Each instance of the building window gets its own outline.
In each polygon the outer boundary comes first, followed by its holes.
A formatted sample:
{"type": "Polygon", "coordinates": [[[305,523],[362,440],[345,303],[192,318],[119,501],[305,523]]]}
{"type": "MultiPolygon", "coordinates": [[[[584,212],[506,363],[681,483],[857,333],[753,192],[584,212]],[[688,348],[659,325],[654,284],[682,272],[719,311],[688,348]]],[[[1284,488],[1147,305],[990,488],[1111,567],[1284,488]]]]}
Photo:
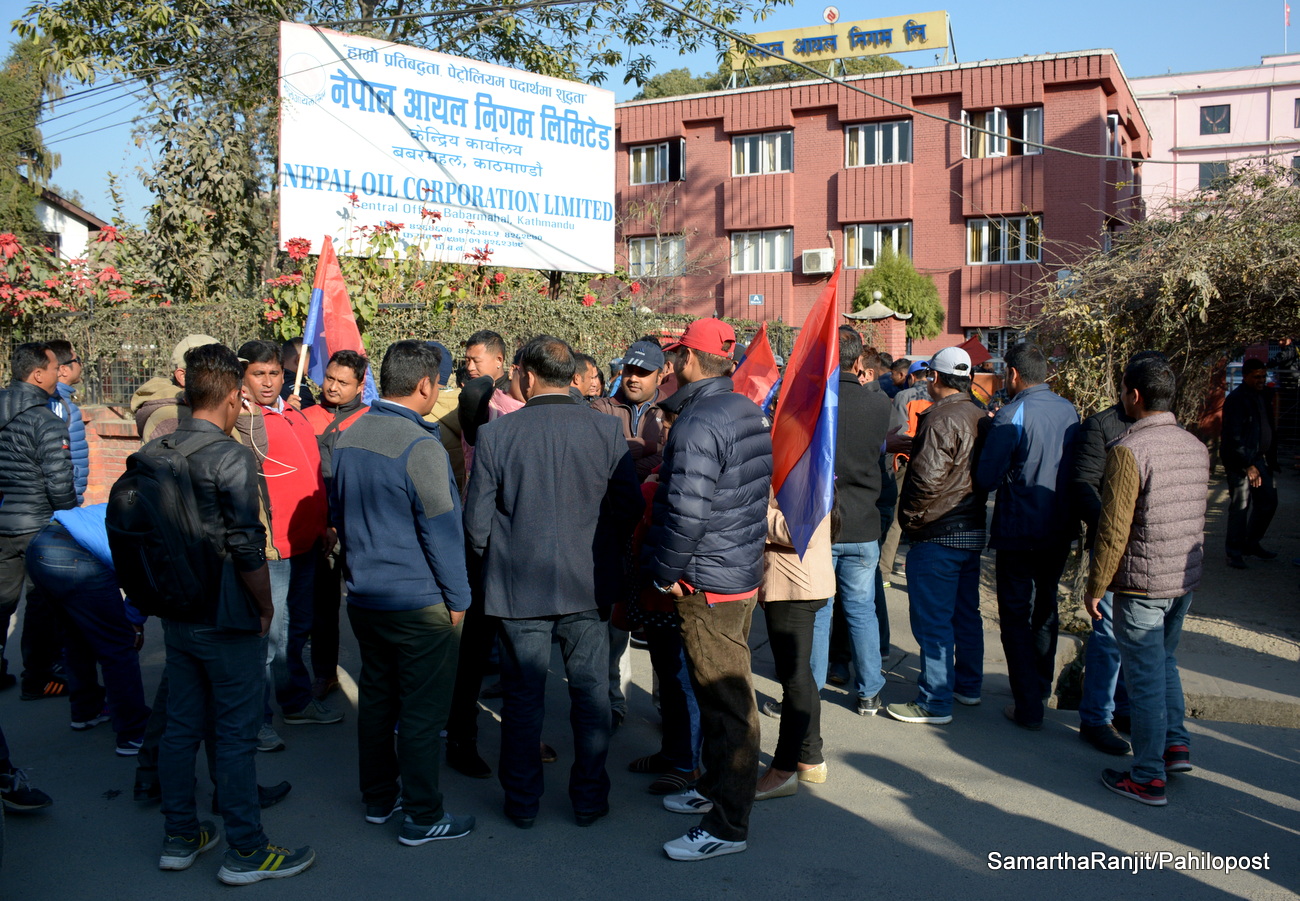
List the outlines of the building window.
{"type": "Polygon", "coordinates": [[[49,248],[55,258],[62,256],[62,234],[55,232],[45,232],[42,237],[43,239],[43,246],[49,248]]]}
{"type": "Polygon", "coordinates": [[[1009,350],[1021,339],[1020,332],[1014,329],[1006,328],[993,329],[969,328],[964,331],[967,339],[977,337],[993,357],[1004,358],[1009,350]]]}
{"type": "Polygon", "coordinates": [[[738,232],[731,234],[732,273],[787,272],[792,270],[792,229],[779,229],[775,230],[738,232]]]}
{"type": "Polygon", "coordinates": [[[684,151],[685,142],[683,138],[658,144],[633,147],[629,149],[629,185],[639,185],[685,180],[684,151]]]}
{"type": "Polygon", "coordinates": [[[846,267],[851,268],[874,268],[882,247],[889,246],[897,254],[911,255],[911,222],[896,223],[852,225],[845,228],[846,267]]]}
{"type": "Polygon", "coordinates": [[[1200,135],[1226,134],[1230,132],[1231,122],[1230,105],[1225,104],[1200,107],[1200,135]]]}
{"type": "Polygon", "coordinates": [[[1106,118],[1106,141],[1104,151],[1107,156],[1118,157],[1122,155],[1122,143],[1120,117],[1116,114],[1109,114],[1106,118]]]}
{"type": "Polygon", "coordinates": [[[1229,172],[1229,163],[1225,161],[1199,163],[1198,188],[1203,190],[1215,187],[1216,183],[1228,176],[1229,172]]]}
{"type": "Polygon", "coordinates": [[[680,276],[684,274],[685,262],[685,239],[681,236],[652,237],[632,238],[628,240],[628,272],[630,277],[647,277],[680,276]]]}
{"type": "Polygon", "coordinates": [[[1294,127],[1300,130],[1300,97],[1295,100],[1294,127]]]}
{"type": "Polygon", "coordinates": [[[912,162],[911,143],[911,120],[895,121],[846,126],[846,167],[854,167],[908,163],[912,162]]]}
{"type": "Polygon", "coordinates": [[[739,176],[792,171],[792,153],[793,135],[790,131],[738,136],[733,138],[733,176],[739,176]]]}
{"type": "Polygon", "coordinates": [[[1042,229],[1041,216],[1018,216],[968,220],[968,264],[1022,263],[1035,262],[1041,260],[1042,229]]]}
{"type": "Polygon", "coordinates": [[[1042,153],[1043,133],[1043,108],[1038,106],[1012,109],[995,108],[985,111],[962,111],[961,120],[967,127],[963,129],[963,157],[968,158],[1000,157],[1010,155],[1037,155],[1042,153]]]}

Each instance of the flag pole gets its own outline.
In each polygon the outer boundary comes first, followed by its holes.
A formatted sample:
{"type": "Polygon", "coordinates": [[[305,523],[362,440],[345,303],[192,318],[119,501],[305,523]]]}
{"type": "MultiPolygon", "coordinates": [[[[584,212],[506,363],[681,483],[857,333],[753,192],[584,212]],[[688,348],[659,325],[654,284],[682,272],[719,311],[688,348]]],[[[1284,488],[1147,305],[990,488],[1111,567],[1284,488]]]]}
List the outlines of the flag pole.
{"type": "Polygon", "coordinates": [[[295,381],[293,389],[293,395],[298,395],[303,382],[307,356],[309,352],[309,347],[304,339],[299,351],[298,367],[295,376],[295,381]]]}

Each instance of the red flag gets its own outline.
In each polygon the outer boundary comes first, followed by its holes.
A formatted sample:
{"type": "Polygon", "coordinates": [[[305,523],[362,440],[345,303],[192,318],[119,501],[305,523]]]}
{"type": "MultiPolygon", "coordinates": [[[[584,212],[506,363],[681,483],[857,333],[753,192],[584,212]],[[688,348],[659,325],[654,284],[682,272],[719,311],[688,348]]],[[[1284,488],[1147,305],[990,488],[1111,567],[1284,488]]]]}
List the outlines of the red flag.
{"type": "Polygon", "coordinates": [[[781,377],[767,335],[767,323],[764,321],[759,331],[749,344],[745,356],[733,375],[734,392],[748,398],[760,407],[764,407],[773,387],[781,377]]]}
{"type": "Polygon", "coordinates": [[[817,302],[811,308],[788,361],[772,430],[773,452],[772,489],[789,528],[801,559],[815,530],[832,509],[839,385],[839,357],[837,288],[843,266],[839,265],[817,302]]]}
{"type": "MultiPolygon", "coordinates": [[[[325,235],[318,260],[303,338],[304,345],[312,351],[307,375],[318,385],[324,384],[326,366],[331,355],[339,350],[351,350],[365,355],[365,350],[331,238],[325,235]]],[[[377,397],[371,373],[368,369],[363,390],[364,403],[370,404],[377,397]]]]}

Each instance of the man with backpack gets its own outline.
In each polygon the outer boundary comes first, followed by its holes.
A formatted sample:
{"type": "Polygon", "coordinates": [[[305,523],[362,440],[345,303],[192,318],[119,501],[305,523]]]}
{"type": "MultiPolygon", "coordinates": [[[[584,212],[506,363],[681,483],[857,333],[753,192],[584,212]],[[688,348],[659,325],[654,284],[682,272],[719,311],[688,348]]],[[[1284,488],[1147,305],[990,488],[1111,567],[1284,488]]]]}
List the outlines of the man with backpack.
{"type": "Polygon", "coordinates": [[[168,723],[158,754],[166,837],[158,866],[166,870],[184,870],[219,840],[213,822],[198,820],[194,788],[196,753],[209,728],[209,709],[215,720],[214,761],[220,797],[213,801],[224,817],[228,849],[217,877],[224,883],[235,885],[295,875],[313,864],[316,856],[309,846],[294,851],[270,844],[261,827],[255,765],[257,737],[264,707],[265,637],[272,615],[270,580],[265,557],[266,531],[259,518],[259,474],[253,454],[229,437],[241,409],[242,364],[230,349],[213,343],[186,353],[186,396],[193,416],[179,423],[174,434],[153,440],[129,460],[127,471],[112,490],[107,517],[110,544],[120,583],[142,612],[162,617],[165,637],[168,723]]]}

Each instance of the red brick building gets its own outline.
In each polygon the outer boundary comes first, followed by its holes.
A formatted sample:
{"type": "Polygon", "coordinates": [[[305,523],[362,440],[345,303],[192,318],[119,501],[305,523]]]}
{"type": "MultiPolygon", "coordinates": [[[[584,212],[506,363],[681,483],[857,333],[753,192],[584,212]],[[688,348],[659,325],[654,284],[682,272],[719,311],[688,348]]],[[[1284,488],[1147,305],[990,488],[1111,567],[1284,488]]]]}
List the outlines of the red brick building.
{"type": "MultiPolygon", "coordinates": [[[[840,258],[846,263],[840,296],[848,313],[856,284],[885,243],[910,254],[917,269],[934,277],[946,310],[945,334],[912,348],[920,354],[960,341],[977,329],[996,354],[1011,337],[1017,311],[1085,249],[1102,245],[1107,233],[1141,212],[1140,160],[1149,155],[1150,136],[1114,53],[1098,50],[923,68],[846,79],[876,98],[828,82],[808,82],[623,103],[617,106],[619,241],[631,278],[669,277],[663,311],[801,323],[840,258]],[[991,135],[964,129],[961,121],[989,129],[991,135]],[[804,253],[831,248],[831,254],[804,253]]],[[[884,349],[904,353],[901,328],[884,349]]]]}

